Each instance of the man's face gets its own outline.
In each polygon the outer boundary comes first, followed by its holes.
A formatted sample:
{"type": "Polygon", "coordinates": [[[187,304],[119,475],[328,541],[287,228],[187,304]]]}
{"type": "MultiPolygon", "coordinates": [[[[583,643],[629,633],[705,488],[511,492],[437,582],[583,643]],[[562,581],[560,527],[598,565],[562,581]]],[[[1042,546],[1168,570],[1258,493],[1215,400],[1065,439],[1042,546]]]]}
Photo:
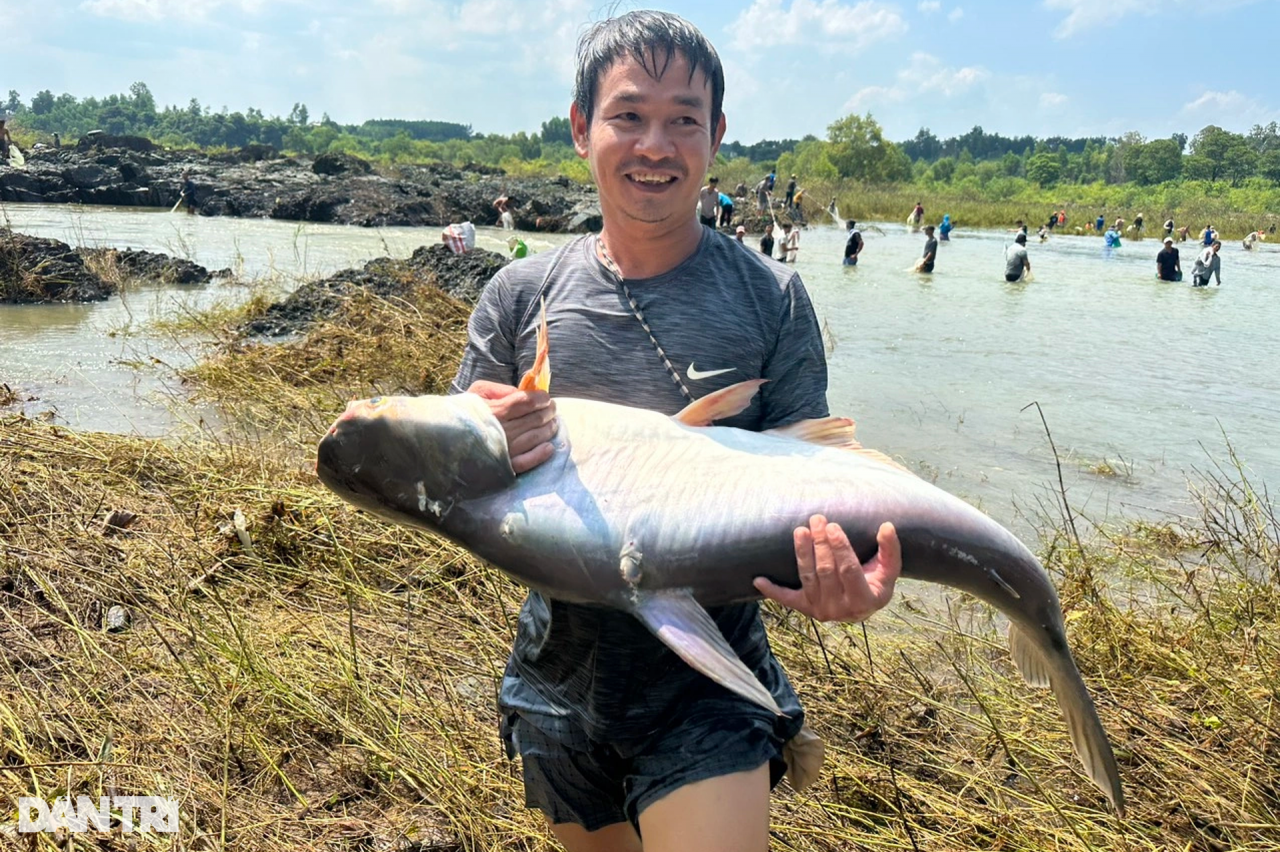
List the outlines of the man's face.
{"type": "Polygon", "coordinates": [[[588,160],[598,187],[604,218],[616,226],[678,224],[694,221],[691,213],[698,198],[700,186],[724,134],[725,124],[723,114],[715,127],[710,126],[711,92],[709,81],[700,71],[690,79],[688,60],[676,54],[659,80],[653,79],[633,57],[627,56],[615,62],[597,83],[595,112],[589,124],[574,104],[570,116],[577,153],[588,160]]]}

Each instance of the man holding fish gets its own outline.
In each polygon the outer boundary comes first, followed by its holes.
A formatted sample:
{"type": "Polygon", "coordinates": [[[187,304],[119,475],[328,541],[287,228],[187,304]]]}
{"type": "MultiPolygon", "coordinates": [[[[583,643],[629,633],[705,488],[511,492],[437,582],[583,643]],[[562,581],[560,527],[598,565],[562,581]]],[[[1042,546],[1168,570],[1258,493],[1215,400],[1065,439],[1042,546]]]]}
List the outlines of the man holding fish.
{"type": "MultiPolygon", "coordinates": [[[[738,246],[689,215],[725,130],[722,68],[714,49],[696,28],[671,14],[636,12],[594,25],[581,42],[571,123],[578,153],[589,161],[600,193],[604,230],[506,268],[488,285],[471,321],[468,347],[452,389],[482,395],[504,428],[515,473],[531,470],[551,458],[557,429],[555,405],[546,392],[513,387],[535,359],[538,306],[544,299],[553,345],[557,395],[608,400],[674,414],[698,397],[750,379],[768,379],[747,409],[724,423],[756,431],[828,415],[823,341],[807,293],[794,271],[738,246]]],[[[768,847],[768,795],[784,770],[788,741],[812,744],[797,697],[769,648],[756,602],[711,609],[720,630],[787,715],[780,717],[720,687],[682,661],[632,615],[599,607],[566,603],[532,592],[524,605],[500,700],[508,749],[521,753],[528,805],[541,809],[568,850],[629,850],[643,849],[764,850],[768,847]]],[[[880,553],[862,566],[842,529],[817,515],[792,538],[803,587],[793,591],[760,578],[758,592],[820,620],[863,620],[889,601],[901,563],[895,532],[887,523],[879,533],[880,553]]]]}
{"type": "Polygon", "coordinates": [[[500,695],[503,740],[522,757],[527,805],[541,810],[568,850],[661,850],[767,850],[769,789],[784,771],[799,790],[816,778],[822,749],[768,644],[756,601],[763,595],[819,620],[863,620],[888,602],[899,575],[970,592],[1008,616],[1012,659],[1028,684],[1053,690],[1084,769],[1118,812],[1124,809],[1118,770],[1105,730],[1069,650],[1058,594],[1033,553],[995,520],[854,440],[852,420],[828,416],[823,339],[804,287],[793,271],[698,223],[692,214],[700,182],[724,134],[723,73],[715,51],[696,28],[669,13],[635,12],[594,25],[581,41],[571,124],[577,152],[589,161],[599,192],[604,230],[506,267],[486,287],[470,321],[467,347],[450,396],[384,397],[350,403],[317,447],[317,473],[329,488],[368,512],[446,535],[529,588],[500,695]],[[546,396],[555,362],[557,402],[546,396]]]}

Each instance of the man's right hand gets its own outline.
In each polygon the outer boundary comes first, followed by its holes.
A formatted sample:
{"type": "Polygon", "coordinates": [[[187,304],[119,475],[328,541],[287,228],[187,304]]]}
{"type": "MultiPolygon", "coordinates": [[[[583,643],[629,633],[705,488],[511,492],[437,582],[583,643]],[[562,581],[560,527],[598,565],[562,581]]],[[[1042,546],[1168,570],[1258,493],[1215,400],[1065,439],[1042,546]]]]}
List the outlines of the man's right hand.
{"type": "Polygon", "coordinates": [[[545,391],[523,391],[513,386],[482,380],[473,383],[467,391],[486,400],[492,412],[504,428],[512,467],[516,474],[521,474],[547,461],[553,455],[553,447],[550,441],[558,429],[554,402],[545,391]]]}

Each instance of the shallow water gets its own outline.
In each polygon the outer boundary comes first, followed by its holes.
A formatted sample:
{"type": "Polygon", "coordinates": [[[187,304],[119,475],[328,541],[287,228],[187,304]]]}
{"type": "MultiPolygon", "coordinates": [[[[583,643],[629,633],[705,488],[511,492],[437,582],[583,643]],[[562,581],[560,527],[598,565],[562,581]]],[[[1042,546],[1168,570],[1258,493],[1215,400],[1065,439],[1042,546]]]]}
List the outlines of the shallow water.
{"type": "MultiPolygon", "coordinates": [[[[1224,286],[1199,289],[1154,280],[1155,239],[1132,241],[1107,254],[1097,239],[1063,236],[1029,244],[1035,282],[1010,285],[1003,280],[1003,250],[1012,234],[959,230],[943,245],[932,277],[908,272],[923,247],[923,234],[909,234],[902,225],[878,223],[884,233],[868,232],[860,267],[840,266],[844,232],[828,224],[803,231],[798,268],[837,344],[830,358],[832,410],[857,418],[861,441],[899,457],[946,488],[976,501],[996,517],[1020,525],[1019,512],[1053,502],[1057,479],[1052,453],[1032,401],[1041,403],[1060,453],[1072,506],[1098,519],[1124,510],[1144,514],[1187,511],[1187,474],[1225,456],[1224,434],[1260,482],[1280,481],[1280,375],[1274,291],[1280,277],[1280,251],[1270,245],[1248,254],[1235,243],[1224,246],[1224,286]],[[1087,470],[1105,459],[1120,475],[1102,476],[1087,470]]],[[[176,423],[166,367],[190,363],[199,351],[151,328],[148,321],[246,297],[243,285],[219,284],[204,288],[150,287],[92,305],[0,306],[0,381],[40,398],[26,406],[30,414],[53,408],[57,420],[78,428],[161,434],[176,423]]],[[[212,269],[231,266],[249,277],[272,278],[283,290],[303,276],[324,275],[380,255],[407,256],[416,246],[438,240],[438,228],[367,229],[59,205],[8,205],[4,210],[14,229],[78,244],[144,248],[188,257],[212,269]]],[[[563,242],[569,235],[524,235],[535,251],[563,242]]],[[[505,234],[484,228],[478,245],[504,251],[505,234]]],[[[1195,246],[1187,242],[1183,254],[1188,277],[1195,246]]]]}

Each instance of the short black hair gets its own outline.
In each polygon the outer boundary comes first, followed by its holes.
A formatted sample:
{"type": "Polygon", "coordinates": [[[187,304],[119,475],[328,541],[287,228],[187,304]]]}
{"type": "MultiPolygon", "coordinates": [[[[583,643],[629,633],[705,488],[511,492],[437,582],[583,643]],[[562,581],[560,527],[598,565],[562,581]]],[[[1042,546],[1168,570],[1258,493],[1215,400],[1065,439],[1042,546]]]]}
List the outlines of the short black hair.
{"type": "Polygon", "coordinates": [[[711,131],[713,135],[722,115],[724,88],[724,71],[718,55],[706,37],[691,23],[671,13],[649,10],[638,10],[593,24],[578,41],[574,94],[574,103],[589,124],[593,116],[599,79],[617,61],[627,55],[633,57],[653,79],[661,79],[675,56],[683,56],[690,66],[690,82],[700,69],[706,77],[711,87],[711,131]]]}
{"type": "Polygon", "coordinates": [[[847,222],[847,228],[852,229],[856,226],[856,221],[850,218],[847,222]]]}

